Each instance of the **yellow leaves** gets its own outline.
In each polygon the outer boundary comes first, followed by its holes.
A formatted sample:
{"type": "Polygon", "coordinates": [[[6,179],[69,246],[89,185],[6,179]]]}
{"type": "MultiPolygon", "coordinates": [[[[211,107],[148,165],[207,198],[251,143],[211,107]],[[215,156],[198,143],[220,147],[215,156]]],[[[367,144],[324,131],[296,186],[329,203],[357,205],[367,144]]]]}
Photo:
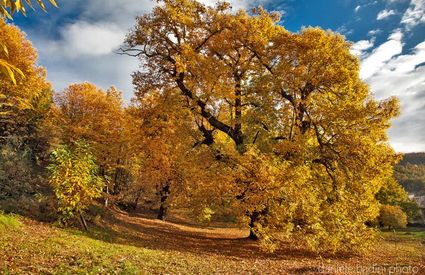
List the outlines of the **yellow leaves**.
{"type": "Polygon", "coordinates": [[[187,71],[187,67],[185,63],[183,62],[181,57],[179,56],[175,56],[177,57],[174,57],[176,64],[175,62],[176,72],[179,73],[183,73],[187,71]]]}
{"type": "Polygon", "coordinates": [[[121,93],[112,87],[106,91],[101,90],[91,83],[72,84],[61,94],[56,96],[57,107],[51,111],[51,118],[54,122],[53,128],[58,128],[51,134],[56,134],[61,141],[68,144],[77,140],[84,139],[91,145],[93,154],[99,161],[99,165],[103,165],[106,174],[111,172],[121,164],[117,159],[125,159],[130,152],[125,150],[125,144],[132,138],[130,135],[132,122],[126,114],[122,105],[121,93]]]}
{"type": "MultiPolygon", "coordinates": [[[[26,16],[26,11],[25,6],[22,0],[4,0],[0,2],[0,20],[6,18],[13,21],[13,14],[17,12],[21,12],[26,16]]],[[[18,68],[14,66],[5,60],[0,59],[0,71],[7,75],[14,84],[16,83],[15,73],[19,74],[22,78],[24,76],[23,72],[18,68]]],[[[8,56],[7,46],[0,40],[0,46],[8,56]]],[[[36,0],[39,6],[46,12],[46,9],[42,0],[36,0]]],[[[32,8],[33,8],[31,0],[25,0],[25,3],[32,8]]],[[[57,4],[55,0],[49,0],[51,4],[57,8],[57,4]]]]}
{"type": "Polygon", "coordinates": [[[9,77],[12,82],[12,83],[16,85],[17,83],[15,76],[15,72],[16,73],[21,77],[23,78],[25,77],[22,71],[18,68],[7,62],[6,60],[0,59],[0,72],[4,74],[9,77]]]}
{"type": "Polygon", "coordinates": [[[379,222],[384,226],[390,228],[388,229],[401,228],[405,228],[407,224],[407,216],[399,206],[387,205],[382,205],[380,211],[379,222]]]}
{"type": "MultiPolygon", "coordinates": [[[[16,72],[20,77],[24,78],[24,75],[22,71],[18,68],[11,64],[6,60],[0,58],[0,74],[3,74],[9,77],[12,82],[16,85],[16,81],[15,74],[16,72]]],[[[5,43],[1,40],[0,41],[0,54],[2,50],[3,52],[7,59],[8,55],[9,57],[9,52],[7,47],[5,43]]],[[[2,22],[1,21],[0,26],[2,28],[6,25],[2,22]]]]}
{"type": "Polygon", "coordinates": [[[36,65],[36,53],[29,42],[19,30],[19,29],[0,20],[0,84],[2,88],[0,94],[0,108],[1,118],[8,117],[16,117],[20,115],[24,115],[24,110],[35,112],[42,112],[42,104],[50,95],[49,91],[50,87],[45,78],[45,71],[36,65]]]}
{"type": "MultiPolygon", "coordinates": [[[[4,0],[0,2],[0,17],[6,17],[10,19],[11,20],[13,20],[12,15],[17,12],[22,12],[25,16],[26,14],[25,4],[29,6],[30,8],[34,9],[31,0],[4,0]]],[[[36,0],[37,4],[40,6],[43,11],[46,11],[46,8],[42,0],[36,0]]],[[[55,0],[49,0],[52,5],[57,8],[58,6],[55,0]]]]}
{"type": "MultiPolygon", "coordinates": [[[[315,28],[304,29],[299,33],[290,33],[276,23],[276,18],[260,8],[251,15],[244,11],[230,13],[225,7],[211,8],[189,0],[181,1],[163,1],[153,12],[140,20],[128,42],[130,48],[147,48],[141,55],[149,71],[134,78],[141,89],[156,86],[143,94],[156,94],[155,100],[172,87],[175,105],[167,105],[168,109],[179,110],[184,109],[191,113],[186,121],[192,122],[193,137],[197,139],[209,131],[213,133],[211,149],[213,157],[202,163],[205,171],[189,167],[186,171],[200,171],[190,189],[203,196],[199,200],[203,206],[212,204],[212,194],[228,194],[231,206],[240,214],[261,213],[257,222],[266,246],[274,243],[280,230],[288,238],[296,239],[318,250],[342,251],[352,249],[349,244],[360,250],[370,244],[370,239],[364,236],[371,232],[363,225],[375,217],[377,206],[374,196],[394,162],[394,153],[387,143],[386,131],[390,120],[398,111],[396,101],[380,102],[372,101],[369,89],[359,78],[359,61],[349,53],[350,46],[341,35],[315,28]]],[[[168,120],[169,116],[156,118],[153,114],[163,108],[144,114],[161,126],[148,125],[146,141],[152,156],[157,152],[166,156],[155,156],[155,160],[168,177],[173,162],[189,164],[176,157],[175,153],[188,146],[168,120]],[[172,150],[166,135],[178,138],[184,145],[172,150]]],[[[160,175],[155,174],[155,180],[162,179],[160,175]]]]}
{"type": "Polygon", "coordinates": [[[85,210],[94,199],[101,196],[104,184],[103,180],[97,175],[97,166],[94,158],[91,154],[87,145],[81,142],[76,142],[71,149],[67,146],[61,146],[51,153],[52,162],[48,168],[50,172],[50,183],[54,189],[55,195],[59,202],[59,209],[63,214],[65,219],[71,218],[78,213],[85,210]]]}

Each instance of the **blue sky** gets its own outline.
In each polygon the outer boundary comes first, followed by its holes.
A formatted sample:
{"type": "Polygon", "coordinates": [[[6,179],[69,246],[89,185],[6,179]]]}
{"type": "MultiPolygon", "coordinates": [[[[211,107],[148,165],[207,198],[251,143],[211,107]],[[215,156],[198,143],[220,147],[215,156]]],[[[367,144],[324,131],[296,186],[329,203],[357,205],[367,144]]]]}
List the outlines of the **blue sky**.
{"type": "MultiPolygon", "coordinates": [[[[369,84],[375,97],[379,99],[396,96],[400,99],[402,107],[402,115],[395,120],[389,134],[391,143],[398,152],[425,151],[425,0],[378,0],[374,1],[360,0],[230,0],[234,9],[254,7],[260,5],[271,11],[276,10],[282,13],[282,26],[295,33],[305,26],[318,26],[341,33],[353,43],[352,52],[360,58],[362,66],[360,74],[361,78],[369,84]]],[[[148,12],[156,2],[147,0],[122,0],[118,1],[104,0],[58,0],[59,10],[49,6],[47,14],[39,10],[30,12],[28,17],[17,15],[13,23],[25,31],[39,52],[39,63],[48,69],[48,78],[53,84],[55,90],[59,92],[71,83],[89,81],[105,89],[113,85],[122,90],[127,101],[133,96],[133,90],[130,73],[138,69],[137,59],[114,54],[135,21],[135,16],[148,12]]],[[[202,0],[209,5],[214,4],[215,0],[202,0]]]]}

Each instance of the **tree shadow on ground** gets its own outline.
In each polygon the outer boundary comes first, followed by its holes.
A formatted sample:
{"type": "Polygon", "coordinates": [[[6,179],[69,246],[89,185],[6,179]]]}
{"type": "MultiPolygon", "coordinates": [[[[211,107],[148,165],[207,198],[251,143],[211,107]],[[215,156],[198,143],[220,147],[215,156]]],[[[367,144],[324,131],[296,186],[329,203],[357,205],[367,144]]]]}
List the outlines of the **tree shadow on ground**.
{"type": "MultiPolygon", "coordinates": [[[[157,250],[170,251],[177,251],[183,253],[192,253],[200,255],[219,255],[229,257],[235,259],[245,259],[249,258],[258,259],[282,260],[313,259],[317,259],[319,255],[306,249],[298,248],[294,247],[289,244],[285,244],[279,249],[273,253],[269,253],[261,250],[259,243],[248,239],[248,230],[233,228],[208,228],[206,229],[152,219],[151,215],[129,214],[120,210],[114,209],[107,219],[101,221],[99,231],[106,232],[106,236],[97,234],[89,233],[90,237],[104,240],[110,242],[157,250]]],[[[342,255],[338,255],[339,259],[349,257],[342,255]]]]}

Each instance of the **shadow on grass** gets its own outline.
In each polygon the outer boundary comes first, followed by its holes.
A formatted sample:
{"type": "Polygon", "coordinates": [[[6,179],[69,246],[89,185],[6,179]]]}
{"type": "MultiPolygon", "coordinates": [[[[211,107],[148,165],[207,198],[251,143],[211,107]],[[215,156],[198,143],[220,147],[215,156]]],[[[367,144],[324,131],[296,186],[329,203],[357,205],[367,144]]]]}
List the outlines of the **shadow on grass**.
{"type": "MultiPolygon", "coordinates": [[[[197,227],[190,227],[185,225],[162,221],[154,219],[149,215],[131,214],[118,210],[111,210],[111,214],[96,227],[91,229],[86,235],[92,238],[118,244],[122,244],[162,251],[175,251],[183,253],[192,253],[200,255],[220,255],[235,259],[259,259],[280,260],[315,259],[319,258],[317,254],[306,249],[296,248],[289,244],[285,244],[278,250],[273,253],[268,253],[261,250],[258,242],[250,240],[246,237],[249,231],[232,228],[201,229],[197,227]]],[[[329,255],[325,258],[336,258],[341,259],[350,257],[350,255],[343,255],[333,256],[329,255]]]]}

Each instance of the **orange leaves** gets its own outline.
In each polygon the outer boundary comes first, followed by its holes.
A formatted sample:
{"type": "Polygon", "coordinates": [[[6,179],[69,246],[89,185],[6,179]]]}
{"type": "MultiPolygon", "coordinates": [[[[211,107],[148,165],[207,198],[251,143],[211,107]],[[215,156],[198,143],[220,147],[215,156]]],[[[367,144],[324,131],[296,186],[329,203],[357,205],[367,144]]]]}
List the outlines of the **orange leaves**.
{"type": "Polygon", "coordinates": [[[0,52],[0,85],[2,88],[0,92],[0,107],[1,117],[5,116],[16,115],[19,111],[26,110],[33,110],[37,105],[39,100],[49,92],[50,84],[46,82],[44,69],[36,65],[37,54],[29,41],[25,39],[24,34],[19,29],[0,20],[0,45],[3,45],[3,49],[0,52]]]}
{"type": "Polygon", "coordinates": [[[122,105],[121,93],[113,87],[105,91],[99,89],[91,83],[82,83],[70,85],[63,93],[56,96],[56,106],[51,113],[51,119],[56,122],[52,126],[52,134],[57,136],[60,143],[69,145],[78,140],[85,140],[91,147],[93,155],[97,158],[97,163],[103,170],[101,171],[103,176],[108,177],[113,174],[116,168],[121,166],[127,158],[131,151],[127,150],[128,146],[127,143],[132,137],[130,136],[132,121],[128,120],[124,109],[122,105]]]}
{"type": "MultiPolygon", "coordinates": [[[[382,184],[382,179],[390,170],[395,158],[394,153],[387,143],[386,131],[390,121],[398,112],[397,101],[377,102],[372,99],[368,86],[359,79],[359,62],[349,51],[350,46],[341,35],[315,28],[304,29],[299,33],[290,33],[276,23],[277,18],[260,8],[251,15],[244,11],[232,13],[223,6],[211,8],[190,0],[165,1],[151,13],[142,17],[127,41],[129,52],[135,51],[147,67],[146,72],[137,74],[134,81],[140,90],[140,95],[157,94],[158,98],[165,92],[173,89],[176,106],[169,106],[175,110],[185,109],[193,115],[192,121],[200,128],[198,134],[209,136],[209,145],[217,151],[216,173],[218,181],[224,181],[233,196],[229,201],[239,204],[239,213],[255,214],[259,220],[253,222],[268,244],[281,231],[288,238],[299,239],[317,250],[341,251],[349,249],[347,242],[361,250],[371,243],[365,236],[371,232],[363,224],[376,216],[377,203],[374,195],[382,184]]],[[[199,186],[212,190],[207,179],[199,186]]],[[[213,171],[199,171],[205,175],[213,171]]]]}
{"type": "MultiPolygon", "coordinates": [[[[21,0],[4,0],[0,2],[0,27],[3,28],[4,23],[3,19],[6,18],[13,21],[12,15],[16,12],[21,12],[26,15],[25,3],[21,0]]],[[[15,75],[17,74],[23,79],[24,75],[21,69],[8,62],[7,59],[0,58],[0,72],[8,77],[12,82],[15,86],[17,82],[15,75]]],[[[0,47],[7,56],[8,52],[7,46],[4,41],[0,41],[0,47]]],[[[36,0],[39,6],[46,12],[46,9],[42,1],[43,0],[36,0]]],[[[25,0],[25,2],[29,7],[33,8],[32,5],[31,0],[25,0]]],[[[49,0],[51,4],[57,7],[56,0],[49,0]]]]}

